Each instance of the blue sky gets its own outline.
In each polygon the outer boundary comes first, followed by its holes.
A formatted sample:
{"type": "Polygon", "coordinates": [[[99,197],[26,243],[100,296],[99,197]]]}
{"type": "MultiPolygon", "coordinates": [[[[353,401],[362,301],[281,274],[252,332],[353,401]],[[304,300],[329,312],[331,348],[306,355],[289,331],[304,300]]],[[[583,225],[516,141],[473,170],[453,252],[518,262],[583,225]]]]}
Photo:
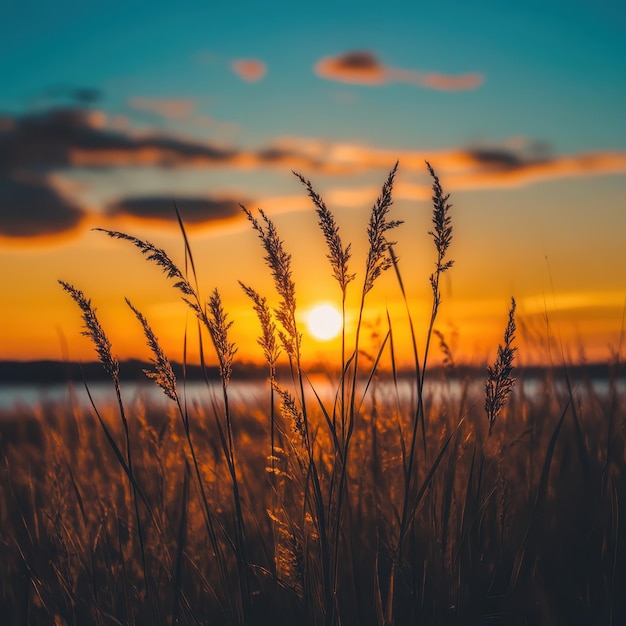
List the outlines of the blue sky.
{"type": "Polygon", "coordinates": [[[556,150],[623,147],[624,133],[619,132],[626,89],[623,73],[626,53],[624,9],[616,3],[541,2],[505,6],[500,3],[468,3],[322,4],[306,9],[290,3],[272,3],[267,7],[254,3],[190,3],[175,9],[171,3],[91,3],[65,2],[60,5],[47,3],[9,3],[8,15],[3,15],[4,32],[0,46],[0,71],[5,80],[0,105],[13,113],[44,99],[46,90],[56,86],[90,86],[102,90],[103,102],[113,110],[124,110],[127,98],[140,94],[155,96],[201,98],[200,108],[213,115],[243,125],[248,140],[262,140],[276,133],[320,134],[409,147],[417,140],[428,148],[520,134],[552,143],[556,150]],[[311,67],[322,56],[363,49],[374,51],[384,63],[398,67],[454,73],[478,71],[486,75],[483,88],[454,97],[405,85],[391,85],[385,89],[338,86],[315,77],[311,67]],[[227,65],[232,58],[262,58],[268,65],[268,75],[260,85],[237,84],[227,65]],[[337,93],[354,93],[355,106],[338,106],[337,93]]]}

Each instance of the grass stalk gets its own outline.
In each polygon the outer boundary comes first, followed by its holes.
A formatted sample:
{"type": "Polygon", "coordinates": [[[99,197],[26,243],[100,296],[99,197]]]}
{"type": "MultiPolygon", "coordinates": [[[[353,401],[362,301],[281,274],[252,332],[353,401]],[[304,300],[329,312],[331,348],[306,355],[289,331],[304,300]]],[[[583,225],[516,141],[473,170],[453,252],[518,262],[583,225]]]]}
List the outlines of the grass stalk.
{"type": "Polygon", "coordinates": [[[121,392],[119,373],[119,364],[116,358],[112,355],[111,344],[102,327],[91,304],[82,291],[63,281],[59,281],[62,287],[81,309],[84,325],[83,334],[91,340],[95,347],[102,365],[111,378],[113,383],[118,407],[124,433],[127,474],[131,492],[141,556],[141,561],[147,597],[151,611],[155,620],[155,624],[160,622],[157,614],[153,597],[146,559],[144,532],[138,505],[138,490],[134,470],[129,427],[121,392]]]}

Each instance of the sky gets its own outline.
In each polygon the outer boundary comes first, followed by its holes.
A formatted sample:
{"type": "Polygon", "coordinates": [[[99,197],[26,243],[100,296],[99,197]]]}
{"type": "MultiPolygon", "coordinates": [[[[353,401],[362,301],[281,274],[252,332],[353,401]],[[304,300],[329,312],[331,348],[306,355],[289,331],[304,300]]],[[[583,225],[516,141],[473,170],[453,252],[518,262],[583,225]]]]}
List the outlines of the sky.
{"type": "MultiPolygon", "coordinates": [[[[493,359],[505,325],[511,296],[517,300],[519,357],[526,362],[562,357],[607,360],[618,348],[626,295],[626,124],[626,9],[620,1],[466,2],[315,3],[99,2],[7,2],[0,14],[0,256],[2,295],[0,314],[0,359],[93,359],[95,354],[81,331],[80,312],[56,281],[68,281],[90,298],[119,358],[148,358],[140,328],[124,300],[127,296],[145,315],[171,358],[181,360],[185,336],[196,337],[193,317],[163,274],[127,242],[110,239],[94,228],[121,230],[162,247],[181,268],[185,265],[184,245],[173,207],[176,200],[188,232],[203,298],[218,288],[242,362],[261,359],[255,313],[237,281],[253,286],[275,306],[278,302],[260,243],[240,207],[262,208],[274,222],[292,260],[300,321],[319,302],[340,305],[341,295],[330,268],[312,204],[293,169],[309,179],[335,216],[343,241],[352,245],[351,269],[357,276],[347,297],[347,331],[353,334],[367,251],[367,226],[371,208],[391,167],[399,160],[390,217],[404,222],[392,233],[421,349],[424,341],[432,296],[429,281],[436,255],[431,237],[431,182],[424,161],[430,161],[450,197],[453,239],[449,252],[455,263],[442,282],[442,302],[436,324],[460,361],[493,359]]],[[[365,319],[372,352],[391,319],[400,359],[409,358],[406,312],[395,274],[386,272],[367,296],[365,319]]],[[[303,350],[309,359],[335,359],[340,341],[317,341],[302,324],[303,350]]],[[[188,339],[191,359],[197,342],[188,339]]]]}

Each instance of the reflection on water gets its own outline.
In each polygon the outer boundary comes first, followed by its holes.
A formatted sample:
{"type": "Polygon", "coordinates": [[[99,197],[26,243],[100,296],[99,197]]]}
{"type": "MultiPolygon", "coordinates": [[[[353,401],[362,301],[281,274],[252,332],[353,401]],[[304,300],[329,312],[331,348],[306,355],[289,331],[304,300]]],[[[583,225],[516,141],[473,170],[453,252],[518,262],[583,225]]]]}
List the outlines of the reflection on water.
{"type": "MultiPolygon", "coordinates": [[[[64,404],[74,402],[85,405],[89,404],[88,394],[83,385],[52,384],[48,385],[24,384],[0,385],[0,410],[8,410],[14,407],[31,407],[44,403],[64,404]]],[[[460,397],[467,383],[474,398],[484,394],[484,381],[478,377],[468,383],[455,380],[439,380],[427,381],[425,395],[435,399],[443,398],[454,401],[460,397]]],[[[268,381],[232,381],[229,387],[229,398],[234,402],[243,402],[250,406],[266,406],[269,390],[268,381]]],[[[398,380],[397,391],[392,381],[377,382],[367,390],[368,398],[375,396],[380,401],[415,402],[415,382],[409,379],[398,380]]],[[[127,382],[122,384],[122,395],[124,402],[130,405],[139,399],[155,404],[167,404],[171,402],[156,385],[146,382],[127,382]]],[[[221,383],[216,381],[209,384],[199,381],[192,381],[179,386],[179,396],[190,404],[210,402],[212,397],[221,398],[221,383]]],[[[89,390],[97,406],[114,401],[115,395],[112,384],[105,382],[89,383],[89,390]]],[[[337,387],[320,376],[311,381],[316,393],[327,407],[337,395],[337,387]]],[[[531,396],[543,389],[544,379],[527,378],[523,380],[523,392],[531,396]]],[[[610,388],[609,381],[601,377],[591,380],[591,390],[600,397],[608,395],[610,388]]],[[[566,384],[556,381],[551,392],[567,395],[566,384]]],[[[589,385],[574,385],[574,394],[589,394],[589,385]]],[[[617,385],[619,393],[626,393],[626,381],[620,380],[617,385]]],[[[363,384],[359,389],[358,398],[362,398],[365,391],[363,384]]],[[[522,383],[518,381],[517,388],[518,393],[522,383]]],[[[315,401],[312,391],[311,398],[315,401]]]]}
{"type": "MultiPolygon", "coordinates": [[[[84,385],[53,384],[49,385],[21,384],[9,386],[0,385],[0,409],[9,409],[16,406],[33,406],[43,403],[52,403],[59,404],[75,402],[84,405],[90,404],[89,397],[84,385]]],[[[127,382],[122,384],[122,397],[125,403],[132,404],[139,398],[154,404],[166,404],[171,402],[156,385],[146,382],[127,382]]],[[[179,387],[179,394],[182,400],[184,396],[190,403],[210,401],[212,394],[222,394],[221,382],[213,382],[209,386],[204,382],[195,381],[179,387]]],[[[254,403],[267,394],[267,383],[250,381],[244,383],[233,383],[229,388],[229,395],[234,401],[243,400],[254,403]]],[[[102,382],[89,383],[89,392],[96,405],[106,404],[115,400],[115,393],[112,383],[102,382]]]]}

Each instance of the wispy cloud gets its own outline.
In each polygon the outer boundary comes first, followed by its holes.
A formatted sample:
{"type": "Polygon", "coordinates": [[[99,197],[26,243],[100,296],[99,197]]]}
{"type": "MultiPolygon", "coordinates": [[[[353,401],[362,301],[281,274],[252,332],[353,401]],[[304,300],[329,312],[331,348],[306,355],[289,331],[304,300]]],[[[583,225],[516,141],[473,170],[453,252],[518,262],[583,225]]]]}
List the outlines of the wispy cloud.
{"type": "Polygon", "coordinates": [[[267,66],[263,61],[256,59],[239,59],[231,61],[231,67],[232,71],[245,81],[248,82],[257,82],[264,78],[267,72],[267,66]]]}
{"type": "Polygon", "coordinates": [[[134,97],[129,99],[128,104],[132,109],[156,114],[166,119],[184,119],[190,117],[194,111],[197,103],[193,99],[173,98],[156,98],[134,97]]]}
{"type": "Polygon", "coordinates": [[[335,56],[327,56],[317,62],[314,69],[317,75],[326,79],[346,83],[377,86],[395,82],[404,83],[435,90],[455,91],[468,90],[479,87],[484,81],[484,76],[478,72],[450,75],[437,72],[428,72],[406,69],[396,68],[382,64],[372,52],[363,50],[349,52],[335,56]]]}
{"type": "Polygon", "coordinates": [[[521,160],[516,163],[507,163],[481,160],[485,156],[468,151],[468,154],[475,159],[475,167],[469,171],[453,174],[450,180],[450,185],[460,189],[484,189],[523,186],[545,180],[552,180],[561,178],[594,176],[626,172],[626,151],[604,151],[586,152],[570,155],[565,155],[537,160],[521,160]]]}
{"type": "Polygon", "coordinates": [[[626,151],[598,151],[556,156],[543,152],[530,151],[519,141],[514,145],[460,148],[436,151],[383,149],[372,146],[296,137],[288,137],[277,140],[269,146],[245,150],[233,145],[208,141],[198,142],[182,136],[153,133],[138,134],[129,129],[114,130],[107,126],[105,113],[73,109],[58,109],[19,117],[6,117],[0,132],[0,170],[65,170],[77,166],[111,168],[123,166],[204,167],[218,166],[240,168],[259,166],[272,166],[313,171],[328,174],[348,174],[388,168],[398,158],[403,171],[423,172],[424,161],[428,160],[462,186],[516,185],[544,178],[592,175],[626,171],[626,151]]]}
{"type": "Polygon", "coordinates": [[[307,138],[288,137],[278,141],[274,147],[285,155],[298,155],[299,161],[309,160],[312,170],[315,163],[321,164],[320,172],[346,172],[353,173],[387,168],[399,159],[401,171],[423,173],[425,160],[429,160],[437,170],[446,173],[447,187],[461,189],[471,188],[510,187],[533,183],[539,180],[600,175],[626,172],[626,151],[589,151],[566,155],[550,155],[545,147],[538,149],[536,142],[525,142],[518,138],[509,145],[482,147],[454,148],[436,151],[380,149],[372,146],[325,141],[307,138]]]}
{"type": "MultiPolygon", "coordinates": [[[[60,174],[69,180],[75,167],[86,167],[104,172],[121,167],[222,168],[237,169],[268,167],[334,176],[375,173],[377,177],[399,158],[402,175],[395,188],[396,199],[421,200],[429,198],[429,185],[422,181],[426,159],[446,178],[446,187],[451,190],[504,188],[527,185],[543,180],[621,173],[626,172],[626,151],[598,151],[554,156],[545,148],[519,138],[502,144],[431,151],[382,149],[372,146],[296,137],[283,138],[268,146],[252,149],[243,149],[227,143],[198,142],[179,135],[139,134],[128,127],[113,128],[104,112],[76,109],[56,109],[19,116],[4,116],[0,127],[0,237],[27,238],[76,230],[92,214],[91,207],[83,206],[80,192],[59,184],[60,174]]],[[[165,221],[173,217],[172,198],[147,191],[142,195],[123,197],[105,209],[105,215],[137,219],[165,221]]],[[[236,204],[244,199],[232,193],[223,197],[194,197],[180,200],[189,223],[213,223],[230,219],[238,213],[236,204]]],[[[343,206],[363,206],[376,196],[377,188],[367,184],[349,188],[327,185],[325,196],[332,204],[343,206]]],[[[306,204],[275,195],[271,198],[257,198],[261,205],[277,211],[297,210],[306,204]]]]}

